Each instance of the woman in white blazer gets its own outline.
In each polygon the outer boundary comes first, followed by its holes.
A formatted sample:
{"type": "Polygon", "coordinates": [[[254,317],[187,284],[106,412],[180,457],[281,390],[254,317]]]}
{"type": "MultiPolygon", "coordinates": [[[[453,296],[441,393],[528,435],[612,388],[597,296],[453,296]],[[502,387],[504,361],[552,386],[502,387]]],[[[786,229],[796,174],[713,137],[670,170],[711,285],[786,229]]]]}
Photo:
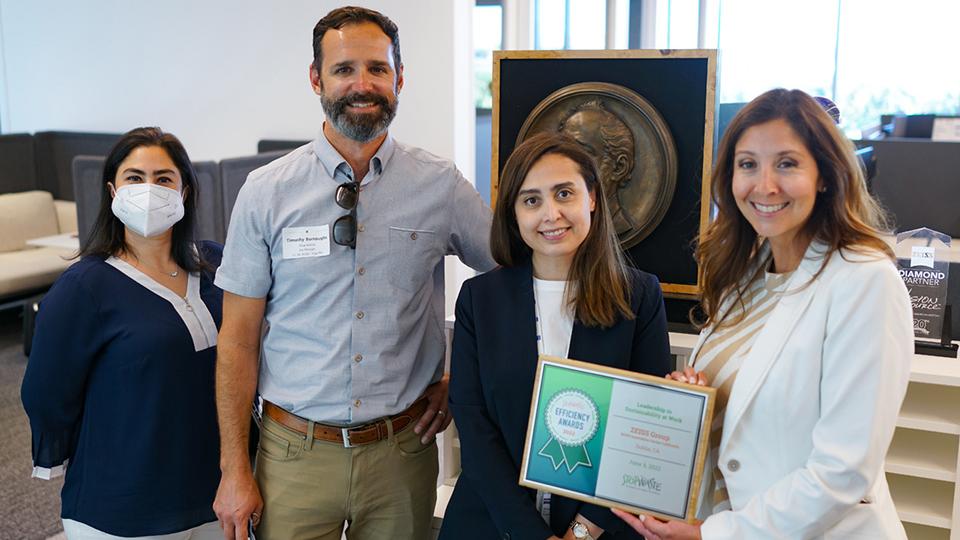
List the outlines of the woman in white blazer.
{"type": "Polygon", "coordinates": [[[703,328],[689,367],[675,378],[704,377],[719,389],[712,448],[714,470],[705,473],[716,480],[702,499],[710,517],[696,525],[616,512],[649,540],[684,538],[723,539],[906,539],[884,477],[884,460],[907,385],[913,346],[911,301],[894,265],[893,254],[878,232],[885,225],[879,208],[868,193],[853,148],[818,104],[804,92],[779,89],[765,93],[746,106],[732,121],[721,143],[713,175],[713,198],[719,214],[699,242],[697,257],[703,273],[703,328]]]}

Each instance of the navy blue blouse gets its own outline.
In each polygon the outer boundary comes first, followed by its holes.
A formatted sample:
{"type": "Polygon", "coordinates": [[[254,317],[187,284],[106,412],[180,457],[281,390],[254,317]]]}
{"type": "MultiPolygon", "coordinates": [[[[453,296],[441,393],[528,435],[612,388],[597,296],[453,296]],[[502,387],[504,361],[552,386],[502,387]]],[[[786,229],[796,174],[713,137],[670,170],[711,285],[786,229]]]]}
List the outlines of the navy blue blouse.
{"type": "MultiPolygon", "coordinates": [[[[62,516],[117,536],[159,535],[185,530],[216,519],[212,507],[219,481],[219,445],[214,396],[215,347],[201,340],[200,351],[183,319],[171,303],[99,257],[84,257],[63,273],[41,302],[32,350],[20,394],[31,424],[34,465],[52,468],[68,461],[62,495],[62,516]]],[[[222,291],[213,285],[213,271],[200,275],[200,296],[218,329],[222,314],[222,291]]],[[[205,260],[215,268],[220,264],[222,246],[211,242],[197,244],[205,260]]]]}

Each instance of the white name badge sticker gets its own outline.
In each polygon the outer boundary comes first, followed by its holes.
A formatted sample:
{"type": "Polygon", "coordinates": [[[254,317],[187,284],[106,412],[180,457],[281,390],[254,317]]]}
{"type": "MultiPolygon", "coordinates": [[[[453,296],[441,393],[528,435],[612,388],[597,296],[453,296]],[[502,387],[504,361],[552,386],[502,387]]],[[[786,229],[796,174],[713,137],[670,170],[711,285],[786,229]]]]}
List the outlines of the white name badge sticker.
{"type": "Polygon", "coordinates": [[[329,224],[319,226],[299,227],[286,227],[282,229],[283,259],[291,259],[326,256],[330,254],[329,224]]]}

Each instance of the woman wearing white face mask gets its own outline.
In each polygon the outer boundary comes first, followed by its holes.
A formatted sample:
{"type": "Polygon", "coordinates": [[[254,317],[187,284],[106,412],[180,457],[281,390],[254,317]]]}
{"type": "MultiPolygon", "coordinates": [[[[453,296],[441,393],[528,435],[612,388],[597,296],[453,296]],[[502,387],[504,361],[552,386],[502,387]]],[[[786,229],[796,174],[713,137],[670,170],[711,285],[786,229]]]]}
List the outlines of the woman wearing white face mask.
{"type": "Polygon", "coordinates": [[[106,159],[101,207],[94,228],[80,251],[81,259],[62,275],[41,302],[32,352],[22,386],[22,401],[30,419],[33,436],[34,476],[45,478],[65,474],[61,514],[68,539],[139,537],[174,539],[213,539],[223,537],[211,507],[219,481],[219,454],[213,383],[218,328],[221,320],[222,292],[213,285],[213,274],[221,259],[221,246],[211,242],[194,242],[193,233],[197,195],[196,174],[180,141],[156,128],[136,128],[123,136],[106,159]]]}

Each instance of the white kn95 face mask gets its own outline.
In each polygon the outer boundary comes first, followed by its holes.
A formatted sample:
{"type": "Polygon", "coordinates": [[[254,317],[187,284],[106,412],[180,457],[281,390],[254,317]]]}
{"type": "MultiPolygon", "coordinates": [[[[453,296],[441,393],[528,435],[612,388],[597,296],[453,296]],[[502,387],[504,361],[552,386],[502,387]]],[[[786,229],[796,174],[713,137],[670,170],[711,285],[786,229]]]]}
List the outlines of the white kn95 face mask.
{"type": "Polygon", "coordinates": [[[154,184],[142,183],[125,185],[116,190],[111,207],[113,214],[127,227],[141,236],[152,237],[163,233],[184,217],[184,208],[181,192],[154,184]]]}

